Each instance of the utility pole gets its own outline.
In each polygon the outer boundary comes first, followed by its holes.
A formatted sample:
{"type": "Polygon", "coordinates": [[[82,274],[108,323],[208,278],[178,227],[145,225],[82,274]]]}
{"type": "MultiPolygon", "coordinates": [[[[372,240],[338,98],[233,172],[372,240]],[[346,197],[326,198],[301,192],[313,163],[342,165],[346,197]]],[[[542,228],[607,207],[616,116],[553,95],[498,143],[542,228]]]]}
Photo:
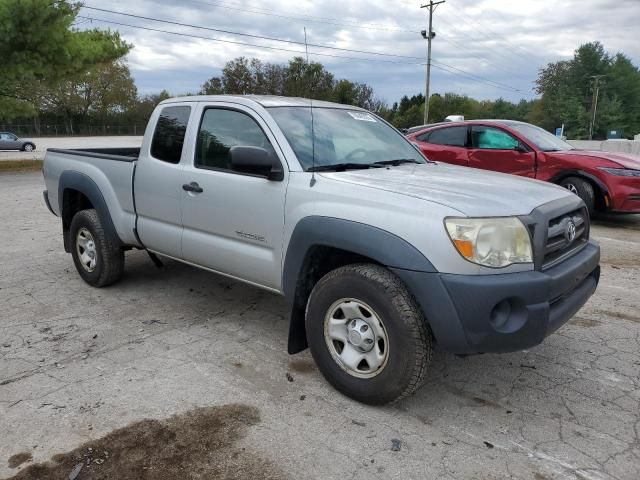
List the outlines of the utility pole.
{"type": "Polygon", "coordinates": [[[429,110],[430,82],[431,60],[432,40],[435,36],[432,26],[433,24],[433,14],[437,5],[445,3],[445,0],[436,1],[430,0],[429,4],[421,5],[421,8],[429,8],[429,23],[428,32],[423,30],[421,33],[428,43],[427,52],[426,79],[425,98],[424,124],[428,124],[429,110]]]}
{"type": "Polygon", "coordinates": [[[594,75],[589,78],[593,78],[593,91],[590,123],[589,134],[589,140],[592,140],[597,108],[598,99],[599,93],[599,85],[600,79],[607,75],[594,75]]]}

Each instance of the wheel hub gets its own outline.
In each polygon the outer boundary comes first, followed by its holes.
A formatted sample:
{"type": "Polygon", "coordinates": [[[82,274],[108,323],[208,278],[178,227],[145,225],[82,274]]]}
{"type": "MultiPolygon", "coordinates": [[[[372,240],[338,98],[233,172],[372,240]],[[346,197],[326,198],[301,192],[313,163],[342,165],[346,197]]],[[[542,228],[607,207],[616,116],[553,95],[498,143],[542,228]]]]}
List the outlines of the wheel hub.
{"type": "Polygon", "coordinates": [[[358,318],[350,321],[347,327],[347,340],[351,345],[363,353],[371,351],[375,342],[375,335],[370,325],[363,319],[358,318]]]}
{"type": "Polygon", "coordinates": [[[81,228],[78,232],[76,240],[76,246],[78,257],[83,268],[88,272],[92,272],[95,270],[97,262],[97,251],[94,238],[87,228],[81,228]]]}
{"type": "Polygon", "coordinates": [[[368,305],[363,301],[351,298],[343,298],[338,300],[329,308],[325,317],[325,339],[327,347],[337,364],[349,374],[359,378],[370,378],[379,374],[387,364],[389,345],[388,337],[380,316],[368,305]]]}

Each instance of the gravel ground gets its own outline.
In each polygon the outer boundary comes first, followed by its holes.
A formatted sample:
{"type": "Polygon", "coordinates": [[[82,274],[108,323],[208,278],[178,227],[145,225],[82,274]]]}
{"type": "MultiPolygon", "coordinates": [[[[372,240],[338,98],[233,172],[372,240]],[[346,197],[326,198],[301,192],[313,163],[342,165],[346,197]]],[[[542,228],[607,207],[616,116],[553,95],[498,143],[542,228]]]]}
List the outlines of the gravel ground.
{"type": "Polygon", "coordinates": [[[460,358],[437,351],[424,389],[395,406],[381,408],[365,407],[335,392],[321,377],[307,352],[291,357],[286,354],[287,309],[283,298],[172,261],[163,270],[156,269],[143,252],[128,252],[124,280],[108,289],[93,289],[81,281],[63,248],[59,221],[46,210],[41,195],[43,181],[39,173],[0,175],[0,406],[0,478],[282,478],[363,479],[367,478],[580,479],[640,479],[640,216],[611,216],[596,222],[592,233],[603,245],[602,282],[595,296],[572,321],[538,347],[525,352],[460,358]]]}
{"type": "Polygon", "coordinates": [[[143,136],[97,136],[95,137],[54,137],[30,138],[36,145],[36,150],[32,152],[27,152],[0,150],[0,161],[5,160],[43,160],[47,148],[73,149],[86,148],[114,148],[118,147],[127,148],[133,148],[140,147],[143,136]]]}

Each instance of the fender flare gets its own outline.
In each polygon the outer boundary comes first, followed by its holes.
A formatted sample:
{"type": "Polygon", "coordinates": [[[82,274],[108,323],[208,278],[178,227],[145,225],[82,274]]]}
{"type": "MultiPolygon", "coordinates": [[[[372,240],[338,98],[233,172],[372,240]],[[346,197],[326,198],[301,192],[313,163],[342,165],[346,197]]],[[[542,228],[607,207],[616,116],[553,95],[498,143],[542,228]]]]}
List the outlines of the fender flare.
{"type": "Polygon", "coordinates": [[[66,219],[68,223],[65,223],[64,202],[64,194],[67,189],[77,190],[87,197],[97,212],[105,232],[114,245],[123,245],[117,233],[105,200],[97,184],[88,175],[75,171],[66,170],[59,177],[58,199],[63,226],[63,232],[65,251],[70,252],[69,247],[69,230],[71,218],[66,219]]]}
{"type": "Polygon", "coordinates": [[[436,272],[434,266],[420,251],[403,239],[389,232],[373,226],[358,222],[331,217],[317,216],[309,216],[300,220],[293,231],[288,245],[284,262],[282,280],[283,292],[291,306],[288,349],[289,353],[296,353],[306,348],[305,312],[308,293],[300,288],[301,277],[309,252],[315,247],[321,246],[336,248],[369,258],[389,268],[426,272],[436,272]]]}

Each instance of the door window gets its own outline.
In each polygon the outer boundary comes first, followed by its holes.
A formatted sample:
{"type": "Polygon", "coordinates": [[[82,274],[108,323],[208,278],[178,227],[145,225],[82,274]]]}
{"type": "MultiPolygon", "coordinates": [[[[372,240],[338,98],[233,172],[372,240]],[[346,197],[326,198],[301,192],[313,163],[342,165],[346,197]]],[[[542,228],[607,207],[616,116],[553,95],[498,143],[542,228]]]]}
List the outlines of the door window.
{"type": "Polygon", "coordinates": [[[151,155],[155,158],[170,163],[177,164],[180,162],[186,131],[191,109],[189,106],[175,106],[173,107],[167,107],[162,110],[158,119],[151,146],[151,155]]]}
{"type": "Polygon", "coordinates": [[[519,141],[514,137],[508,133],[500,129],[486,126],[472,126],[471,135],[473,148],[497,150],[514,150],[519,145],[519,141]]]}
{"type": "Polygon", "coordinates": [[[427,142],[429,138],[430,132],[428,132],[417,136],[416,139],[417,140],[421,142],[427,142]]]}
{"type": "Polygon", "coordinates": [[[268,151],[275,157],[275,152],[264,132],[254,119],[244,113],[234,110],[215,108],[209,108],[204,112],[198,135],[195,158],[195,167],[200,168],[223,170],[231,170],[231,165],[229,153],[232,146],[246,146],[259,147],[268,151]]]}
{"type": "Polygon", "coordinates": [[[465,147],[467,138],[467,126],[458,126],[456,127],[447,127],[434,130],[428,137],[427,142],[433,144],[465,147]]]}

